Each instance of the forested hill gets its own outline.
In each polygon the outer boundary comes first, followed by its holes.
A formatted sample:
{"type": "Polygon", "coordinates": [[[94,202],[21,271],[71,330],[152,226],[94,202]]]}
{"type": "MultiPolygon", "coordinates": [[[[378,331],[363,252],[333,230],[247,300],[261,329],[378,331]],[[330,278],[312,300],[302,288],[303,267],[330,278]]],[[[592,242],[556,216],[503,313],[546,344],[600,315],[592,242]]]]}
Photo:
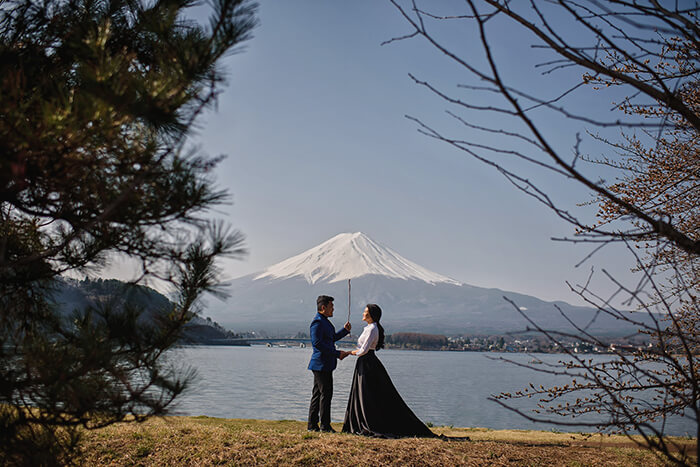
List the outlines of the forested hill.
{"type": "MultiPolygon", "coordinates": [[[[147,316],[149,312],[154,312],[171,308],[172,304],[167,297],[155,290],[146,286],[129,284],[115,279],[85,279],[81,281],[69,279],[61,279],[53,297],[61,312],[65,314],[80,312],[89,307],[99,307],[109,305],[118,309],[128,305],[145,310],[147,316]]],[[[215,343],[219,341],[239,337],[232,332],[225,329],[215,322],[208,318],[195,317],[185,326],[185,337],[183,342],[198,344],[215,343]]]]}

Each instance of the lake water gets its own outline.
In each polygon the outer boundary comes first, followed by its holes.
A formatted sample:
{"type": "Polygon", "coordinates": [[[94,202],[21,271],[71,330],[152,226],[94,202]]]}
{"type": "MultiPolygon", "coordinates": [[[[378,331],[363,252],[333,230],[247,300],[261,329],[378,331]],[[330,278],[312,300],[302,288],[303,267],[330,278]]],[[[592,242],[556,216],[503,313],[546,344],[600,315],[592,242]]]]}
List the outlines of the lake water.
{"type": "MultiPolygon", "coordinates": [[[[552,376],[536,374],[531,370],[491,359],[500,356],[524,362],[533,358],[527,355],[466,352],[383,350],[377,353],[402,397],[420,419],[438,425],[450,425],[462,427],[485,427],[495,429],[534,429],[545,430],[554,427],[532,422],[486,399],[492,394],[522,390],[532,381],[547,386],[556,382],[552,376]]],[[[198,378],[191,388],[178,402],[174,412],[183,415],[203,415],[226,418],[238,418],[306,420],[313,381],[312,373],[307,369],[311,348],[275,347],[256,345],[249,347],[217,346],[185,347],[174,351],[177,361],[197,369],[198,378]]],[[[349,357],[339,362],[334,374],[334,394],[332,402],[332,420],[340,423],[343,418],[356,357],[349,357]]],[[[667,422],[666,433],[673,435],[695,434],[694,422],[688,418],[677,417],[667,422]]],[[[544,354],[536,356],[541,360],[555,362],[562,359],[564,355],[544,354]]],[[[577,431],[577,428],[555,427],[561,430],[577,431]]],[[[522,402],[534,405],[534,398],[522,402]]],[[[608,358],[604,356],[590,356],[594,358],[608,358]]]]}

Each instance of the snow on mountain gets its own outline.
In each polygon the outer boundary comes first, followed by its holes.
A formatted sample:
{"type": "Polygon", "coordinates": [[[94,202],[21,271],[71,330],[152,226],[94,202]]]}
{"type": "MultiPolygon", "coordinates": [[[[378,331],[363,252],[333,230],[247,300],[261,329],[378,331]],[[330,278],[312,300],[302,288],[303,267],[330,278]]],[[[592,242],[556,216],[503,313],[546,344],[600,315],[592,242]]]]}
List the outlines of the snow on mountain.
{"type": "Polygon", "coordinates": [[[433,284],[444,284],[461,285],[460,282],[426,269],[404,258],[397,253],[373,240],[361,231],[354,233],[342,233],[307,251],[271,266],[255,277],[255,280],[266,278],[277,279],[286,279],[294,277],[303,277],[309,284],[337,282],[369,275],[377,275],[406,280],[418,280],[433,284]]]}
{"type": "Polygon", "coordinates": [[[635,332],[633,328],[621,326],[620,321],[603,314],[598,316],[595,309],[562,303],[549,303],[534,297],[493,288],[489,289],[462,283],[428,270],[406,259],[361,232],[340,234],[313,248],[270,267],[263,271],[234,279],[229,284],[230,297],[224,302],[212,302],[206,313],[226,327],[236,330],[263,330],[274,335],[287,335],[308,331],[310,322],[316,314],[316,297],[321,294],[335,296],[338,313],[335,324],[342,324],[348,307],[352,324],[359,327],[363,308],[367,303],[378,303],[384,311],[382,322],[389,332],[424,332],[451,335],[499,334],[524,330],[532,325],[520,313],[527,313],[527,318],[550,329],[573,332],[570,322],[561,315],[560,309],[578,325],[601,335],[625,335],[635,332]],[[346,279],[352,279],[352,297],[348,297],[346,279]]]}

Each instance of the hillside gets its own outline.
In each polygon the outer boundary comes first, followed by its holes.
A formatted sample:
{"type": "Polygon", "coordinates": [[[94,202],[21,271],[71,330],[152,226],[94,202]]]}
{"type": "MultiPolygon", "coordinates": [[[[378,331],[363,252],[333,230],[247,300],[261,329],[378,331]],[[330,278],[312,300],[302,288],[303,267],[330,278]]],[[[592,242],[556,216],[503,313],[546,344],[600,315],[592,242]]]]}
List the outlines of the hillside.
{"type": "MultiPolygon", "coordinates": [[[[87,279],[80,281],[69,279],[60,279],[57,284],[57,288],[53,296],[54,301],[65,316],[74,313],[80,313],[89,307],[100,307],[108,305],[122,310],[126,304],[145,310],[144,316],[172,308],[172,303],[164,295],[153,289],[145,286],[129,284],[113,279],[104,280],[100,279],[91,280],[87,279]]],[[[203,318],[196,316],[186,326],[182,342],[188,344],[215,344],[237,336],[209,318],[203,318]]]]}

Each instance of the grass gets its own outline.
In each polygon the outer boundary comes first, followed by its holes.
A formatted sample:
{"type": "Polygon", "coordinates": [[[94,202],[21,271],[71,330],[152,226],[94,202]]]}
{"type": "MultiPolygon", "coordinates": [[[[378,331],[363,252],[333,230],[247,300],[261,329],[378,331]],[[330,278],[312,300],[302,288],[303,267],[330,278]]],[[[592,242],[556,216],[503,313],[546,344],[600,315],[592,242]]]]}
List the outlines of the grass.
{"type": "MultiPolygon", "coordinates": [[[[631,466],[646,465],[663,465],[652,453],[636,447],[629,439],[619,436],[587,436],[579,434],[521,430],[493,430],[478,428],[433,427],[434,432],[458,439],[409,439],[383,440],[339,433],[334,434],[306,432],[305,422],[228,419],[201,417],[168,417],[151,419],[141,424],[120,424],[85,433],[82,455],[78,461],[79,465],[160,466],[320,465],[339,466],[369,465],[434,466],[473,465],[631,466]]],[[[677,438],[676,442],[694,448],[695,439],[677,438]]]]}

